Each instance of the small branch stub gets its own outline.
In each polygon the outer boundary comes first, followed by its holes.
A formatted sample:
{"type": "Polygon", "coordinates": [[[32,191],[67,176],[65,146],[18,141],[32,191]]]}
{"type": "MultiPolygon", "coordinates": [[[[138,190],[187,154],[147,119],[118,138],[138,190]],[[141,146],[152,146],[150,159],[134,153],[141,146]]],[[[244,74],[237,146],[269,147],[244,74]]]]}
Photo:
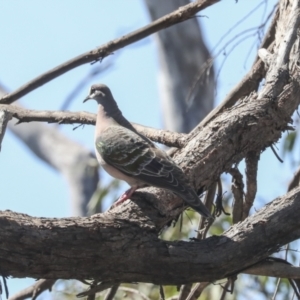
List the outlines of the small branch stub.
{"type": "Polygon", "coordinates": [[[9,112],[5,110],[1,110],[0,113],[0,152],[1,150],[2,140],[3,140],[5,133],[8,122],[12,119],[12,114],[9,112]]]}

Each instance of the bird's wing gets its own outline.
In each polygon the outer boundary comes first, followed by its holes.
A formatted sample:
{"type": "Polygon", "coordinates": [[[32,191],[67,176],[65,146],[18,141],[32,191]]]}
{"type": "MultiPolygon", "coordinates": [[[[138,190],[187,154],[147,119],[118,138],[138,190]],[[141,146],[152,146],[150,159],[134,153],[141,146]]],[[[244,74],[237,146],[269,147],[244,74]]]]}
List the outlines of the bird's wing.
{"type": "Polygon", "coordinates": [[[161,150],[156,148],[154,144],[148,142],[133,132],[121,126],[111,126],[106,129],[96,141],[96,148],[100,155],[101,155],[105,162],[127,175],[132,177],[136,177],[147,184],[172,190],[176,189],[179,192],[184,192],[185,188],[184,175],[181,169],[161,150]]]}

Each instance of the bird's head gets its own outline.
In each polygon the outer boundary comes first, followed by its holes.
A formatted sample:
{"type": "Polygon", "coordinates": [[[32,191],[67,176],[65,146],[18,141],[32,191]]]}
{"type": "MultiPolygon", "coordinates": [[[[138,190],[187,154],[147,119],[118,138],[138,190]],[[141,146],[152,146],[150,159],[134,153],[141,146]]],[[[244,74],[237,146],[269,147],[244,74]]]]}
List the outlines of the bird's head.
{"type": "Polygon", "coordinates": [[[105,106],[109,104],[109,102],[114,102],[112,94],[110,90],[106,85],[102,84],[95,84],[91,86],[89,93],[89,95],[85,98],[83,102],[85,102],[91,99],[92,99],[98,102],[97,103],[102,105],[105,106]]]}

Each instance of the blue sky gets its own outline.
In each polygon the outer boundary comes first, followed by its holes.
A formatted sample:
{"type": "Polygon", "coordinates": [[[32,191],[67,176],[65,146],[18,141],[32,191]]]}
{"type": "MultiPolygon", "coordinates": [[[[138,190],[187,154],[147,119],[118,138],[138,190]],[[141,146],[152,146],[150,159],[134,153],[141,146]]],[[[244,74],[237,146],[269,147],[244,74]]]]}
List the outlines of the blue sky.
{"type": "MultiPolygon", "coordinates": [[[[38,75],[78,55],[147,24],[149,19],[144,3],[138,0],[124,1],[117,0],[61,1],[0,1],[0,29],[2,42],[0,49],[0,82],[12,91],[38,75]]],[[[69,196],[66,183],[62,176],[37,159],[17,140],[8,132],[5,137],[0,155],[2,171],[0,183],[1,197],[0,210],[8,209],[34,216],[53,217],[61,217],[70,216],[69,196]]],[[[130,121],[161,129],[163,116],[161,112],[157,86],[158,64],[156,46],[151,36],[144,40],[119,51],[113,57],[113,66],[109,72],[97,77],[94,81],[106,83],[111,89],[123,113],[130,121]]],[[[245,1],[226,0],[200,13],[200,19],[208,46],[211,50],[224,34],[238,21],[262,1],[245,1]]],[[[71,91],[93,66],[86,64],[48,83],[21,99],[21,103],[32,109],[58,109],[71,91]]],[[[242,43],[227,59],[218,78],[218,87],[215,101],[219,103],[249,69],[256,54],[257,37],[253,37],[242,43]],[[247,59],[248,51],[253,44],[252,51],[247,59]]],[[[265,151],[260,161],[259,185],[258,198],[269,200],[285,192],[287,182],[292,176],[291,164],[287,163],[281,165],[270,151],[265,151]],[[271,175],[270,165],[273,169],[271,175]]],[[[276,1],[269,0],[266,8],[263,4],[258,11],[235,28],[223,42],[223,44],[245,29],[252,28],[262,23],[264,10],[267,16],[276,1]]],[[[59,128],[70,137],[88,148],[93,149],[93,126],[86,126],[73,131],[71,125],[64,125],[59,128]]],[[[73,111],[87,110],[94,113],[96,109],[92,102],[81,103],[90,86],[86,86],[69,108],[73,111]]],[[[11,295],[30,284],[34,280],[8,280],[11,295]]],[[[215,63],[218,72],[224,56],[220,55],[215,63]]],[[[228,46],[227,51],[232,47],[228,46]]]]}

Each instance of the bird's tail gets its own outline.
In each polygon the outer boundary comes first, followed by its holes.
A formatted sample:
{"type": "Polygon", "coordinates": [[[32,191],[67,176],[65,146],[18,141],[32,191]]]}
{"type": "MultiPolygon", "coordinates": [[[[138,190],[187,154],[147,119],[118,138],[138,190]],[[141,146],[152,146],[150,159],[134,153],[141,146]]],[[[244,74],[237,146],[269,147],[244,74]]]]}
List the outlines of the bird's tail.
{"type": "Polygon", "coordinates": [[[187,204],[192,208],[203,216],[203,217],[211,219],[213,217],[209,211],[206,207],[202,202],[199,197],[193,189],[189,189],[188,192],[183,193],[185,194],[180,194],[175,192],[180,198],[184,199],[187,204]]]}

